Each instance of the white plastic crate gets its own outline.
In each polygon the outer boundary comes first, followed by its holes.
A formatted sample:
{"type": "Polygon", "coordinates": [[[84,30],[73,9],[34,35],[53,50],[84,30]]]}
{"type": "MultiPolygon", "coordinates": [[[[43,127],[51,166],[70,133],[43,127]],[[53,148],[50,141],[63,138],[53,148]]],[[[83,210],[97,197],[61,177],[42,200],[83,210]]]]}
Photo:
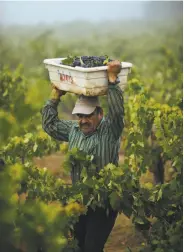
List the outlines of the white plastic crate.
{"type": "MultiPolygon", "coordinates": [[[[51,83],[53,83],[58,89],[70,92],[77,94],[82,94],[86,96],[98,96],[107,94],[108,87],[107,70],[107,66],[95,67],[91,68],[75,67],[66,66],[61,64],[61,61],[66,58],[55,58],[51,59],[45,59],[43,62],[48,70],[51,83]]],[[[122,69],[118,76],[120,80],[119,85],[123,90],[127,82],[127,78],[132,68],[132,64],[127,62],[121,62],[122,69]]]]}

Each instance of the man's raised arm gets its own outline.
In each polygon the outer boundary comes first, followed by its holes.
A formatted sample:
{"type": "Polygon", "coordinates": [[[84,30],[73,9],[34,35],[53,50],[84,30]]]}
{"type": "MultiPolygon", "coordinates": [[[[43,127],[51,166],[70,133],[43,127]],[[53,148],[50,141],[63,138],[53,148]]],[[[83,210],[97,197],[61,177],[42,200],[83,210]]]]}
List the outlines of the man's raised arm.
{"type": "Polygon", "coordinates": [[[116,141],[121,135],[124,127],[124,106],[123,93],[121,89],[117,84],[117,82],[118,84],[117,77],[121,69],[121,65],[119,61],[113,61],[108,64],[108,71],[107,69],[108,75],[109,84],[108,95],[108,114],[106,118],[108,122],[109,126],[114,138],[115,138],[116,141]]]}
{"type": "Polygon", "coordinates": [[[68,142],[69,138],[69,134],[72,127],[75,122],[71,120],[60,120],[58,117],[58,113],[57,109],[60,99],[61,96],[65,94],[65,92],[59,90],[53,87],[51,94],[50,100],[48,100],[46,104],[43,108],[41,114],[42,112],[42,126],[45,132],[49,135],[57,140],[64,141],[68,142]]]}

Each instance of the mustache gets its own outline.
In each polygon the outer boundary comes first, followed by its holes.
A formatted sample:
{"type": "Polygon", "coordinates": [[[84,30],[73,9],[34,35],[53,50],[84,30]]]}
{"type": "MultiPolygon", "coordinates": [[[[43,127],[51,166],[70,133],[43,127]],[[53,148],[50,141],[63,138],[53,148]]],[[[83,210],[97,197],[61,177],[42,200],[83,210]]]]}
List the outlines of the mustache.
{"type": "Polygon", "coordinates": [[[91,125],[88,123],[80,123],[80,127],[87,126],[89,127],[91,125]]]}

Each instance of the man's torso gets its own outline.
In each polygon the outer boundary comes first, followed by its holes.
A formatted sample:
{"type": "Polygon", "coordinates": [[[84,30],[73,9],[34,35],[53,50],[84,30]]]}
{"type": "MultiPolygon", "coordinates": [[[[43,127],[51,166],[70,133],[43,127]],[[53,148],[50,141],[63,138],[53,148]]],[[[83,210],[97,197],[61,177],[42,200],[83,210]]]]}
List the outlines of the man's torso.
{"type": "MultiPolygon", "coordinates": [[[[69,138],[69,150],[76,148],[84,152],[88,155],[93,155],[94,157],[94,162],[96,166],[98,171],[108,164],[111,163],[118,165],[119,156],[120,142],[120,137],[119,139],[115,141],[108,127],[106,120],[102,120],[100,127],[92,134],[88,136],[85,136],[77,125],[74,126],[71,131],[69,138]]],[[[74,166],[72,177],[77,179],[77,181],[80,175],[80,171],[78,171],[74,166]]]]}

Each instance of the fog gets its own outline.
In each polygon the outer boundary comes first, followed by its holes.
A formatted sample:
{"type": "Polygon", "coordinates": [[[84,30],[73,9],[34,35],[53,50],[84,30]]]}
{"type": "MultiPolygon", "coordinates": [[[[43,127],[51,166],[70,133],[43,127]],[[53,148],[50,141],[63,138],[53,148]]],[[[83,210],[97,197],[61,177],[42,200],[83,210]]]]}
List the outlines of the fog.
{"type": "Polygon", "coordinates": [[[70,22],[78,20],[93,22],[100,22],[108,20],[145,20],[149,19],[158,20],[168,19],[171,20],[177,18],[182,18],[182,14],[183,10],[182,5],[182,1],[120,1],[55,1],[51,2],[47,1],[2,1],[0,4],[0,19],[1,25],[36,25],[40,24],[44,25],[60,23],[70,22]]]}

